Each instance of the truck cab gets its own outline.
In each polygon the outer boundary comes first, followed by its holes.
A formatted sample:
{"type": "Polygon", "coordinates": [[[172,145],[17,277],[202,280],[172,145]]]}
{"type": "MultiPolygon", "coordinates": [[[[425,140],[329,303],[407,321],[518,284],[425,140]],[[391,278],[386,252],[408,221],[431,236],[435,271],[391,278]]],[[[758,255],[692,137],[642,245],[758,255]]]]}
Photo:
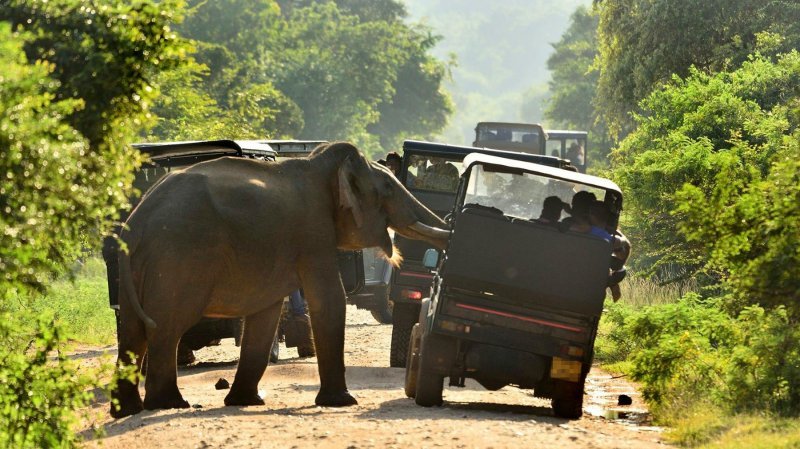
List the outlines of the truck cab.
{"type": "MultiPolygon", "coordinates": [[[[568,161],[550,156],[430,142],[406,140],[403,145],[402,165],[398,173],[399,180],[416,198],[440,217],[445,217],[453,208],[458,189],[459,177],[464,171],[463,159],[471,153],[486,154],[548,166],[558,169],[564,169],[570,166],[568,161]]],[[[405,260],[400,268],[393,270],[389,288],[389,299],[392,305],[392,335],[390,355],[390,367],[402,367],[406,365],[407,348],[412,327],[417,320],[421,300],[430,289],[433,277],[430,272],[422,263],[425,251],[430,247],[427,243],[396,236],[394,242],[405,260]]]]}
{"type": "Polygon", "coordinates": [[[477,147],[482,147],[533,154],[550,154],[545,152],[547,134],[541,125],[537,124],[502,122],[479,122],[476,126],[475,130],[476,136],[472,146],[477,147]]]}
{"type": "Polygon", "coordinates": [[[464,386],[464,378],[472,378],[491,391],[510,385],[532,390],[536,397],[551,398],[555,415],[569,419],[581,417],[585,379],[591,368],[598,325],[603,307],[610,269],[611,242],[587,232],[580,232],[539,220],[546,197],[556,197],[568,205],[577,192],[590,191],[607,211],[607,228],[616,230],[623,196],[615,183],[605,179],[524,161],[477,153],[468,156],[462,162],[463,170],[453,207],[447,219],[452,228],[447,249],[440,255],[432,249],[423,257],[425,266],[434,268],[432,288],[421,302],[417,322],[412,328],[407,358],[405,392],[421,406],[441,405],[443,401],[443,380],[447,377],[451,386],[464,386]]]}
{"type": "Polygon", "coordinates": [[[587,153],[588,151],[588,132],[584,131],[570,130],[546,130],[546,154],[547,154],[570,160],[571,164],[577,168],[581,173],[585,173],[588,165],[587,153]]]}

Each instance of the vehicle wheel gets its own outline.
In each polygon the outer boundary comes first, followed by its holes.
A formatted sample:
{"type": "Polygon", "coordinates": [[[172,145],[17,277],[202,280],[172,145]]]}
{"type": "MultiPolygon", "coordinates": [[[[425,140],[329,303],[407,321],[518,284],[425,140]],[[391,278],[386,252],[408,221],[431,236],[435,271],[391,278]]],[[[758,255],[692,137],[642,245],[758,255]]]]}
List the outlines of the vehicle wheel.
{"type": "Polygon", "coordinates": [[[417,322],[419,312],[415,306],[403,305],[396,304],[393,311],[393,324],[390,355],[390,367],[405,367],[408,350],[408,345],[413,325],[417,322]]]}
{"type": "Polygon", "coordinates": [[[384,292],[376,295],[376,303],[370,311],[375,320],[382,324],[392,324],[392,303],[389,297],[388,285],[384,292]]]}
{"type": "Polygon", "coordinates": [[[583,382],[578,383],[566,382],[556,389],[556,396],[552,399],[551,404],[555,415],[559,417],[572,420],[579,419],[582,415],[582,406],[584,393],[583,382]]]}
{"type": "Polygon", "coordinates": [[[419,365],[420,331],[420,324],[415,324],[412,328],[409,345],[409,349],[407,357],[407,363],[405,377],[405,393],[407,397],[412,398],[416,396],[417,381],[419,365]]]}
{"type": "Polygon", "coordinates": [[[443,403],[442,397],[444,376],[438,374],[432,371],[429,367],[430,361],[426,359],[426,342],[427,338],[423,335],[420,340],[419,359],[419,367],[416,382],[416,389],[415,400],[416,404],[426,407],[439,406],[443,403]]]}

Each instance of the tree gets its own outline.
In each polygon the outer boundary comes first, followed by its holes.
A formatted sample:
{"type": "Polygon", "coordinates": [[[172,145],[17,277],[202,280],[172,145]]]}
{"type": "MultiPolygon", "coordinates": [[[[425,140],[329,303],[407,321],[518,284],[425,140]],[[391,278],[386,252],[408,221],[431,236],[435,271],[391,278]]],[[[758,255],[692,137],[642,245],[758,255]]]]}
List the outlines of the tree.
{"type": "Polygon", "coordinates": [[[598,54],[597,39],[598,15],[584,6],[579,6],[570,17],[570,24],[559,41],[553,44],[554,52],[547,60],[547,66],[551,73],[551,79],[549,83],[551,94],[545,113],[548,119],[557,125],[571,129],[590,131],[589,159],[593,161],[605,161],[611,148],[611,144],[605,122],[597,113],[594,103],[596,94],[599,72],[593,65],[598,54]]]}
{"type": "Polygon", "coordinates": [[[294,137],[325,140],[344,139],[356,141],[365,151],[379,153],[382,145],[394,147],[405,137],[427,135],[442,128],[452,108],[440,85],[448,74],[446,66],[428,54],[437,39],[428,29],[410,27],[404,23],[405,11],[403,4],[393,0],[372,1],[354,0],[322,1],[312,0],[258,1],[228,0],[212,3],[192,0],[192,13],[180,30],[187,36],[198,41],[197,60],[210,69],[202,77],[207,90],[220,109],[248,124],[248,129],[257,135],[294,137]]]}
{"type": "Polygon", "coordinates": [[[12,46],[5,61],[14,64],[7,70],[21,74],[18,78],[2,77],[4,90],[2,114],[7,123],[3,130],[3,170],[7,184],[0,194],[8,245],[3,245],[4,293],[10,289],[42,288],[49,276],[71,262],[79,245],[99,246],[100,235],[109,230],[120,208],[126,205],[135,166],[140,161],[127,145],[149,121],[148,108],[158,91],[153,82],[160,72],[179,66],[187,48],[170,29],[170,24],[180,19],[180,3],[169,1],[107,2],[100,6],[89,0],[57,0],[34,2],[4,1],[0,13],[0,21],[9,21],[23,38],[24,60],[12,46]]]}
{"type": "Polygon", "coordinates": [[[600,16],[598,36],[600,52],[598,62],[600,72],[596,103],[599,113],[607,119],[611,131],[615,136],[629,132],[634,126],[629,113],[639,111],[637,104],[655,88],[670,81],[673,74],[683,77],[689,76],[690,66],[707,73],[738,67],[756,47],[758,34],[765,31],[785,36],[783,42],[771,51],[771,56],[800,46],[800,4],[794,1],[783,0],[605,0],[597,3],[600,16]]]}
{"type": "MultiPolygon", "coordinates": [[[[278,5],[273,0],[229,0],[213,2],[190,0],[190,16],[177,28],[181,34],[194,40],[197,48],[196,59],[202,65],[188,79],[184,77],[174,88],[194,90],[198,96],[211,99],[213,105],[203,113],[213,119],[214,125],[209,128],[196,127],[192,139],[203,139],[215,137],[238,138],[279,138],[296,136],[303,128],[302,110],[273,84],[275,59],[272,54],[280,53],[278,38],[284,25],[278,5]]],[[[182,117],[182,113],[191,112],[185,109],[170,111],[183,125],[195,118],[182,117]]],[[[175,97],[181,93],[177,92],[166,92],[167,97],[175,97]]],[[[166,138],[173,138],[167,134],[161,134],[166,138]]],[[[180,132],[189,131],[184,127],[180,132]]]]}
{"type": "MultiPolygon", "coordinates": [[[[794,198],[797,193],[785,184],[792,176],[792,166],[779,164],[785,158],[796,159],[796,137],[791,137],[800,123],[800,54],[791,52],[774,60],[757,54],[736,70],[710,75],[693,68],[685,79],[677,77],[664,88],[654,92],[641,103],[642,113],[634,116],[637,127],[614,152],[615,176],[627,194],[626,206],[630,235],[635,241],[640,265],[644,260],[653,272],[666,267],[680,267],[678,275],[689,276],[701,269],[712,270],[719,279],[746,277],[737,284],[765,286],[755,269],[746,270],[744,265],[757,262],[761,268],[777,263],[790,274],[792,256],[781,255],[775,248],[793,243],[792,239],[762,240],[767,234],[790,235],[794,230],[783,218],[773,215],[779,211],[791,217],[797,213],[789,207],[764,203],[769,198],[794,198]],[[773,189],[769,196],[763,189],[773,189]],[[753,233],[761,232],[759,239],[753,233]]],[[[768,279],[783,279],[776,274],[768,279]]]]}
{"type": "Polygon", "coordinates": [[[381,148],[390,150],[400,148],[404,139],[413,138],[429,140],[446,126],[448,118],[453,113],[453,106],[448,94],[443,90],[443,85],[450,77],[449,66],[434,58],[429,53],[441,37],[433,35],[429,29],[422,27],[418,30],[409,29],[407,33],[406,48],[409,58],[399,67],[392,97],[378,105],[379,120],[375,123],[368,125],[367,130],[371,133],[379,136],[381,148]]]}

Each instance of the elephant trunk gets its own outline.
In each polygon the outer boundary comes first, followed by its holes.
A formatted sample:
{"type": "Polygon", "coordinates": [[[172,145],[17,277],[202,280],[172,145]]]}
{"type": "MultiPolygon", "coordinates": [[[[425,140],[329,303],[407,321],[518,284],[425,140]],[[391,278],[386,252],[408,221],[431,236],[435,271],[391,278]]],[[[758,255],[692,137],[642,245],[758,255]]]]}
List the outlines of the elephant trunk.
{"type": "Polygon", "coordinates": [[[405,237],[412,239],[425,241],[440,249],[446,248],[450,232],[447,227],[446,223],[417,200],[409,195],[411,201],[410,208],[414,215],[413,219],[391,226],[396,232],[405,237]]]}

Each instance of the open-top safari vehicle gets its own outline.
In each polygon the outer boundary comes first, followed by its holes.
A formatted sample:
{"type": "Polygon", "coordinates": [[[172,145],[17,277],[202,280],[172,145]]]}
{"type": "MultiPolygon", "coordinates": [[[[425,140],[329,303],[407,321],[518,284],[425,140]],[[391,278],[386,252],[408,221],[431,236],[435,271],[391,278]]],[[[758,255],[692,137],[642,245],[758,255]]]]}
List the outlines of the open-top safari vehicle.
{"type": "Polygon", "coordinates": [[[545,198],[555,196],[568,205],[577,191],[590,191],[608,211],[608,228],[615,230],[622,205],[622,194],[614,183],[606,179],[524,161],[474,153],[465,157],[454,208],[447,220],[452,227],[448,246],[440,258],[435,250],[426,251],[424,265],[435,269],[430,297],[422,300],[418,322],[412,330],[407,359],[405,392],[421,406],[442,405],[443,379],[449,376],[451,386],[464,386],[465,378],[472,378],[491,391],[510,385],[533,390],[536,397],[550,398],[556,416],[573,419],[581,416],[585,379],[592,365],[594,342],[608,284],[611,259],[611,242],[587,233],[571,231],[556,225],[538,222],[545,198]]]}

